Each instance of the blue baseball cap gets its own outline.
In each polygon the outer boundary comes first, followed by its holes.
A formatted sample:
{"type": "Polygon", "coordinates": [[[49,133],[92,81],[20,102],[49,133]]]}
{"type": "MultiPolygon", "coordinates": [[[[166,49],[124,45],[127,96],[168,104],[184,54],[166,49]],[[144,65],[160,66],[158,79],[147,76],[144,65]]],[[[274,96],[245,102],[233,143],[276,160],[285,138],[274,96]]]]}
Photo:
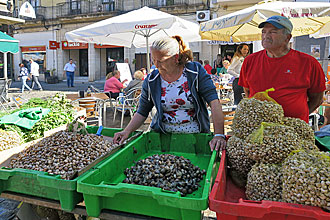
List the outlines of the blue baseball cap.
{"type": "Polygon", "coordinates": [[[281,29],[285,28],[290,31],[291,34],[293,27],[293,26],[291,22],[287,17],[276,15],[277,16],[272,16],[268,18],[265,22],[260,23],[258,27],[261,28],[263,28],[267,22],[275,26],[276,28],[281,29]]]}

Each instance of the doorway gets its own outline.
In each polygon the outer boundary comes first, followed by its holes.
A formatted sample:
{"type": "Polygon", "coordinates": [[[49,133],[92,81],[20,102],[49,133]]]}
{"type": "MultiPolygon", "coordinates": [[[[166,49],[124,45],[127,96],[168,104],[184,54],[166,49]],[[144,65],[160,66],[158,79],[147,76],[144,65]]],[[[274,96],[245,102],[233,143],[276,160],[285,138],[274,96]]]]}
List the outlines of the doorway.
{"type": "Polygon", "coordinates": [[[82,76],[88,76],[88,49],[80,49],[79,52],[79,75],[82,76]]]}
{"type": "Polygon", "coordinates": [[[112,72],[114,71],[116,67],[116,63],[124,63],[124,48],[122,47],[118,48],[107,48],[106,51],[106,73],[112,72]]]}
{"type": "Polygon", "coordinates": [[[135,70],[138,70],[142,68],[146,68],[147,70],[147,65],[146,58],[147,60],[146,55],[146,53],[142,53],[138,54],[135,54],[135,70]]]}

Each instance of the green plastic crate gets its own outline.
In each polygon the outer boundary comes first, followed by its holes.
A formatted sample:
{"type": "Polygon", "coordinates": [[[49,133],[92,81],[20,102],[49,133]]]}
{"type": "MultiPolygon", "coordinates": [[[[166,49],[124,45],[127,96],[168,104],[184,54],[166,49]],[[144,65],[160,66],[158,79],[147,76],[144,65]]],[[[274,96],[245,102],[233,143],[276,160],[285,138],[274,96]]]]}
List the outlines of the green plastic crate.
{"type": "Polygon", "coordinates": [[[320,137],[315,136],[316,141],[322,146],[325,148],[322,150],[329,151],[330,151],[330,136],[320,137]]]}
{"type": "Polygon", "coordinates": [[[88,216],[98,217],[102,209],[107,209],[170,219],[201,219],[201,210],[208,209],[208,196],[214,179],[217,173],[219,159],[216,152],[211,152],[208,142],[213,138],[208,134],[171,134],[165,135],[152,132],[147,132],[140,138],[133,141],[123,150],[111,158],[109,158],[79,180],[78,179],[77,190],[83,194],[88,216]],[[132,165],[139,160],[155,154],[161,154],[168,153],[190,159],[192,163],[207,171],[206,177],[200,183],[201,187],[192,194],[182,198],[178,192],[163,191],[161,188],[121,183],[125,179],[124,170],[132,165]]]}
{"type": "MultiPolygon", "coordinates": [[[[60,201],[62,209],[66,211],[72,211],[76,205],[83,200],[82,194],[77,192],[77,181],[80,179],[90,171],[88,171],[84,174],[72,180],[65,180],[61,179],[59,175],[51,175],[46,172],[37,171],[17,168],[13,169],[2,167],[0,170],[0,193],[5,192],[13,192],[40,197],[43,198],[51,199],[60,201]]],[[[115,133],[122,129],[103,128],[101,135],[113,137],[115,133]]],[[[97,133],[98,127],[93,126],[89,126],[86,130],[90,133],[97,133]]],[[[119,151],[114,154],[109,157],[116,155],[119,151]]],[[[101,162],[97,164],[102,164],[103,160],[101,162]]]]}

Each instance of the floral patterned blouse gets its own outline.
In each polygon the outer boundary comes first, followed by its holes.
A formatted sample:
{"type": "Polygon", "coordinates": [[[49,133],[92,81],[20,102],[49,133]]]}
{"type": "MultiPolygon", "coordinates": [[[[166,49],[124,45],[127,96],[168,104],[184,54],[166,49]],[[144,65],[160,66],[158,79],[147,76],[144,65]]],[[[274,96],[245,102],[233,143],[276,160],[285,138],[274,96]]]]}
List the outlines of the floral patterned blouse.
{"type": "Polygon", "coordinates": [[[195,110],[193,103],[193,98],[189,88],[186,76],[184,72],[181,77],[177,80],[170,83],[161,78],[161,103],[163,110],[163,116],[162,120],[163,122],[165,131],[171,133],[198,133],[200,132],[196,117],[195,110]]]}

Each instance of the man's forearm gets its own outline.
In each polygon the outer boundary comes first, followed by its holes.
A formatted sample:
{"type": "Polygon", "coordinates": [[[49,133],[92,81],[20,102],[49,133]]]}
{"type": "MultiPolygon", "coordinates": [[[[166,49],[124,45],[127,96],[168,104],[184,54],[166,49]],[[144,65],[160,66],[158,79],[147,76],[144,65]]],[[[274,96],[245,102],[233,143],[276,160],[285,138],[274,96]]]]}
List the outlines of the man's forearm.
{"type": "Polygon", "coordinates": [[[322,103],[322,100],[310,100],[307,102],[309,110],[309,114],[313,113],[322,103]]]}
{"type": "Polygon", "coordinates": [[[322,104],[323,100],[323,92],[319,93],[312,93],[308,94],[308,102],[307,102],[309,110],[309,113],[312,113],[314,111],[322,104]]]}
{"type": "Polygon", "coordinates": [[[246,97],[247,99],[249,96],[250,92],[249,88],[243,87],[246,97]]]}

